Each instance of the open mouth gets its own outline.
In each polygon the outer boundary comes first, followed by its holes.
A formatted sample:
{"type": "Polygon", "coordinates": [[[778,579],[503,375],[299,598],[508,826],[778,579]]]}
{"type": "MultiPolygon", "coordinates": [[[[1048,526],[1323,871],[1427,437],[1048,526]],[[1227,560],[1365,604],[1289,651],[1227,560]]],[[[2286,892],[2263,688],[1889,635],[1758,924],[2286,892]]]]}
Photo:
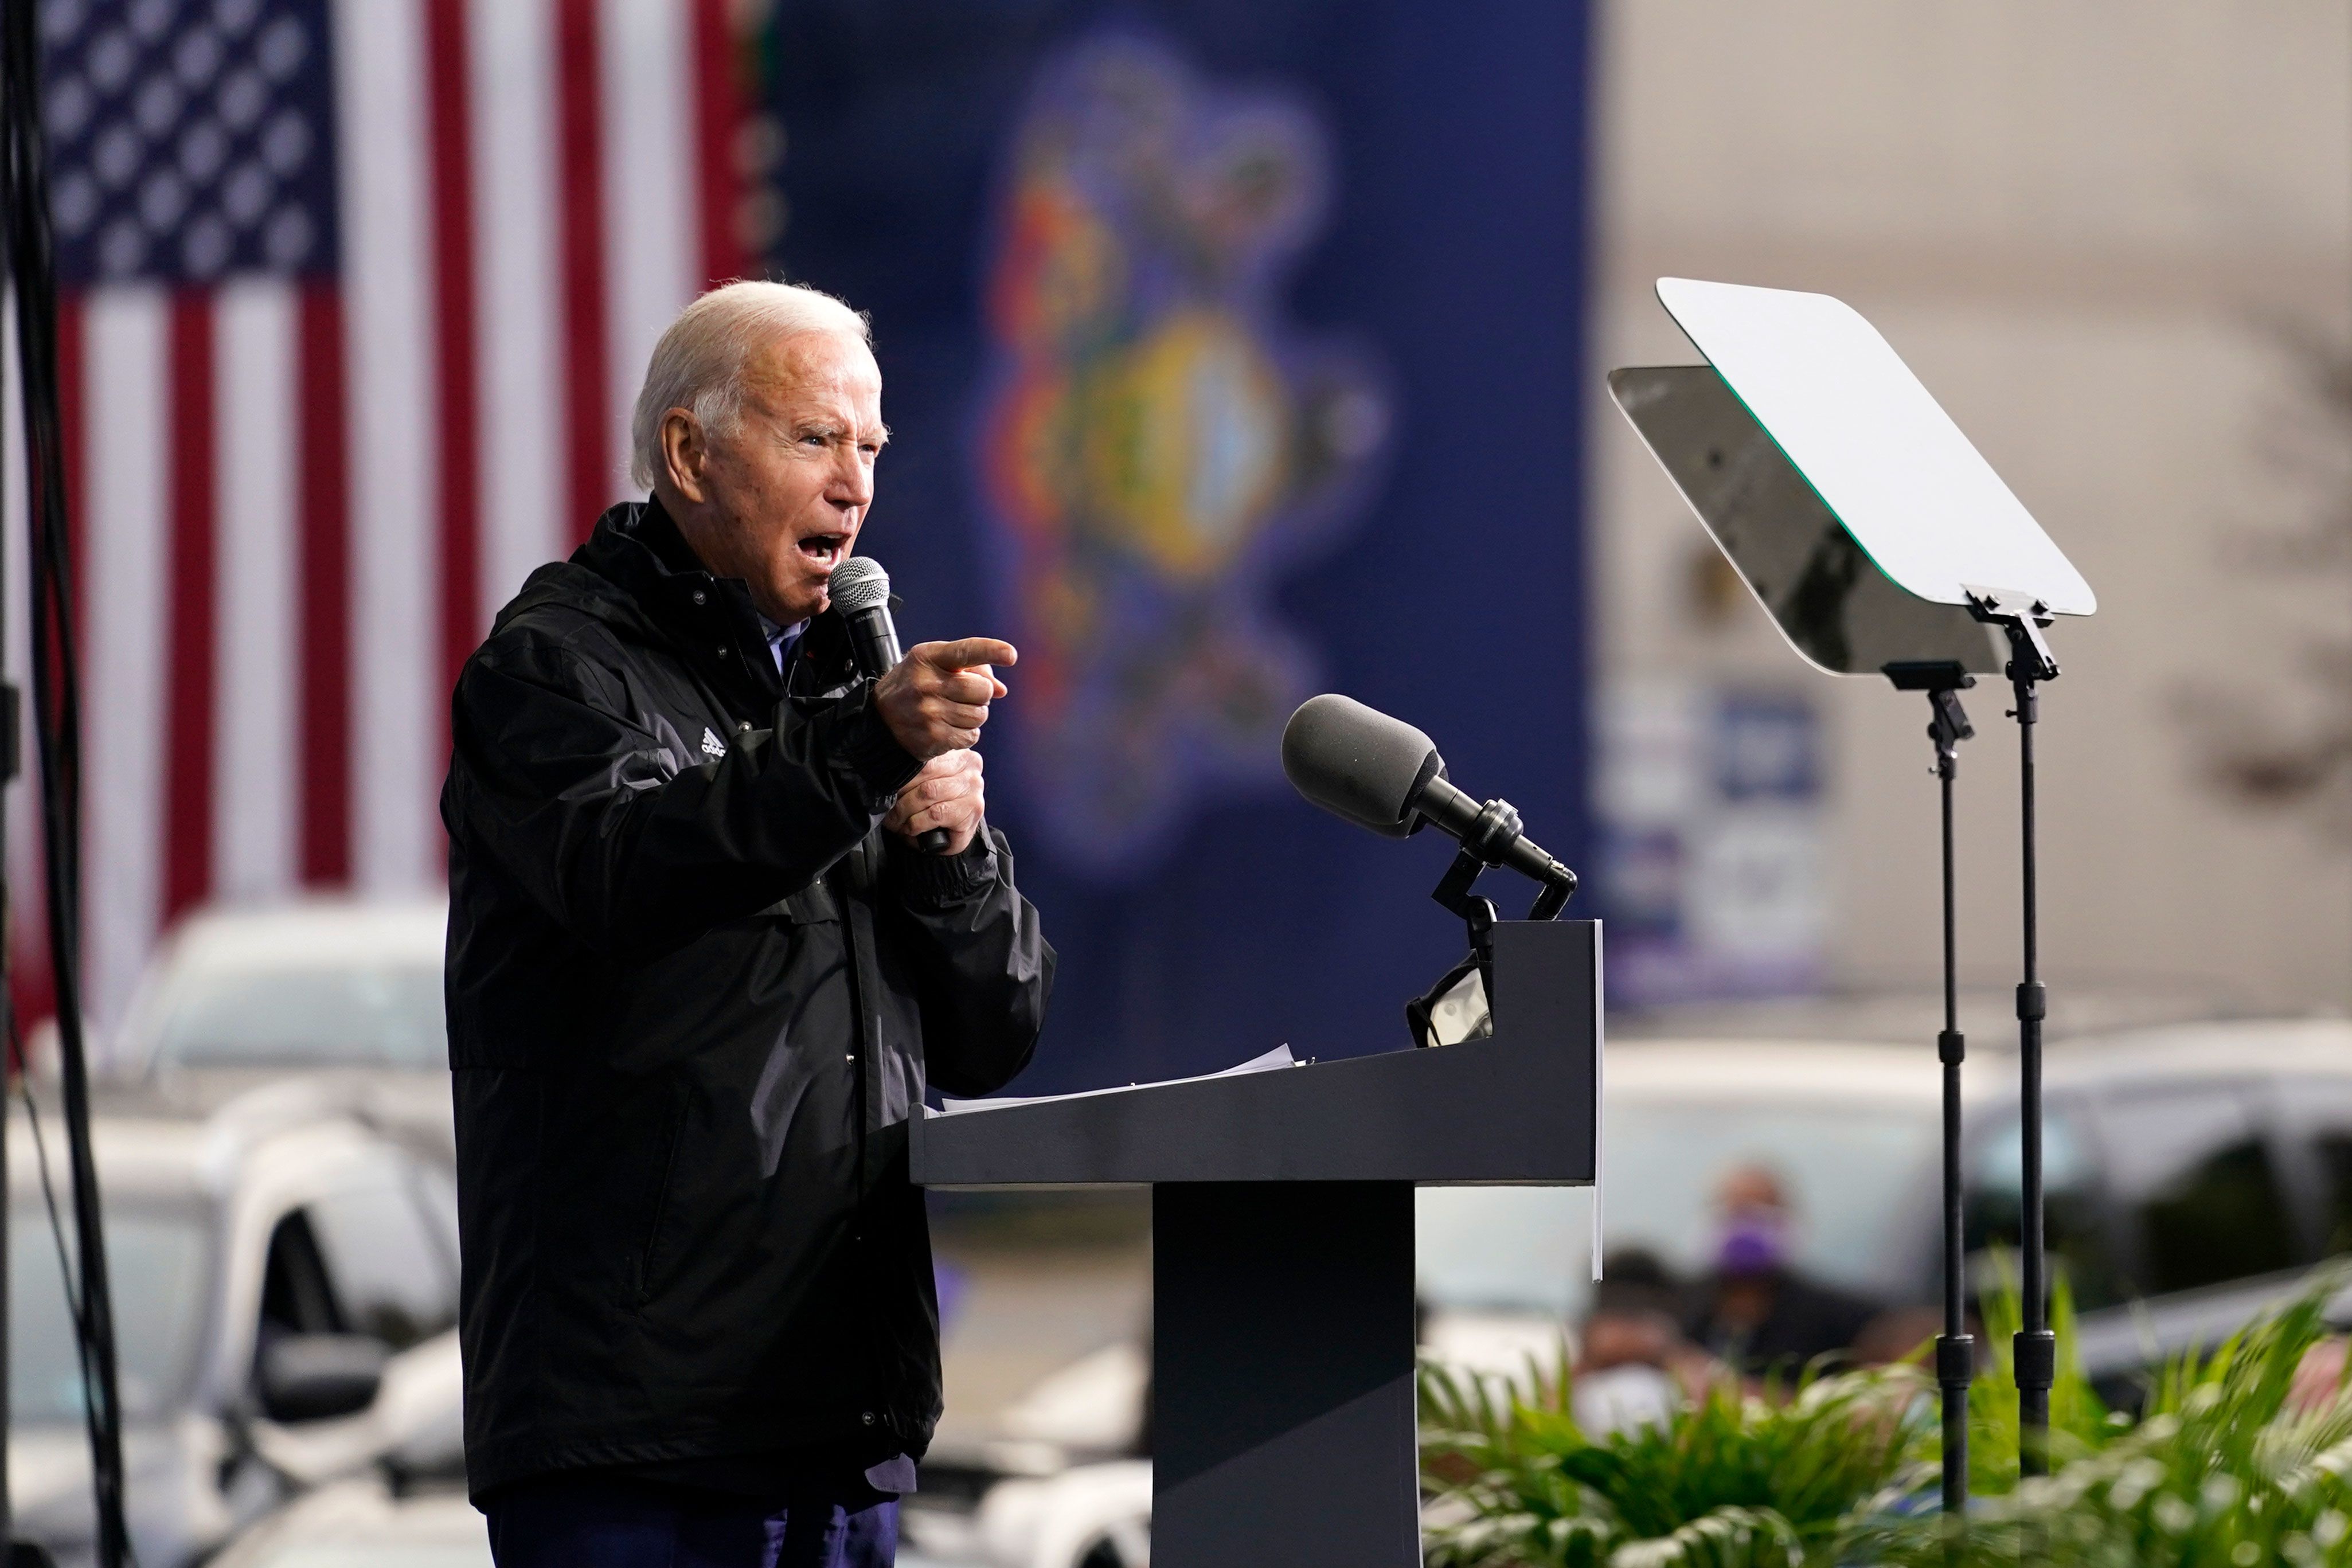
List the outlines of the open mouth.
{"type": "Polygon", "coordinates": [[[804,557],[815,563],[828,567],[837,564],[849,541],[847,533],[829,533],[803,537],[798,542],[798,548],[804,557]]]}

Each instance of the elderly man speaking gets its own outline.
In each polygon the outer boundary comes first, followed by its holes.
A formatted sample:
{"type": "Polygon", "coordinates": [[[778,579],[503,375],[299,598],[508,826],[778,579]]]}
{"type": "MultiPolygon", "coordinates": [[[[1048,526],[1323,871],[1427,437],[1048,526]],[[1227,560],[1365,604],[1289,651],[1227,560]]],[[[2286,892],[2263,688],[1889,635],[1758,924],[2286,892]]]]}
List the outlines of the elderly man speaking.
{"type": "Polygon", "coordinates": [[[879,374],[862,318],[827,295],[772,283],[735,283],[702,296],[668,329],[654,352],[633,420],[635,477],[652,498],[611,508],[571,559],[536,570],[459,676],[442,812],[451,842],[447,1007],[458,1140],[467,1475],[501,1568],[885,1565],[895,1556],[898,1506],[940,1412],[938,1315],[922,1195],[908,1181],[906,1128],[929,1082],[967,1095],[1001,1086],[1030,1059],[1055,967],[1002,834],[986,827],[978,739],[1015,650],[990,638],[919,644],[878,681],[860,679],[827,580],[860,541],[883,444],[879,374]],[[948,853],[916,844],[944,828],[948,853]]]}

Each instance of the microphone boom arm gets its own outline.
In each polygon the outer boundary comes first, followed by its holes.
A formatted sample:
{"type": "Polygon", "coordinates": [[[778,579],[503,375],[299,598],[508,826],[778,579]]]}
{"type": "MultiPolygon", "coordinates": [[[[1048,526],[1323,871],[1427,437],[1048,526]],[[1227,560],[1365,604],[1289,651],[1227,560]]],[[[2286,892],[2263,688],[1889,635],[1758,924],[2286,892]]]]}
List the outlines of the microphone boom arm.
{"type": "Polygon", "coordinates": [[[1439,776],[1429,779],[1420,789],[1414,810],[1458,840],[1462,849],[1432,896],[1451,912],[1471,920],[1469,887],[1488,866],[1507,866],[1539,883],[1541,890],[1527,918],[1534,922],[1556,919],[1578,887],[1577,873],[1525,837],[1520,814],[1506,800],[1497,799],[1479,803],[1439,776]]]}
{"type": "MultiPolygon", "coordinates": [[[[1459,840],[1460,847],[1432,894],[1433,901],[1465,921],[1469,947],[1468,957],[1447,970],[1429,991],[1404,1005],[1409,1028],[1419,1046],[1439,1044],[1435,1019],[1442,1002],[1475,973],[1480,993],[1475,1009],[1483,1012],[1490,1007],[1494,927],[1499,916],[1494,902],[1470,891],[1488,866],[1507,864],[1539,882],[1541,888],[1527,917],[1530,921],[1556,920],[1578,886],[1577,873],[1524,838],[1520,816],[1507,801],[1498,799],[1479,803],[1438,777],[1423,785],[1416,810],[1459,840]]],[[[1476,1032],[1489,1032],[1490,1021],[1476,1032]]]]}

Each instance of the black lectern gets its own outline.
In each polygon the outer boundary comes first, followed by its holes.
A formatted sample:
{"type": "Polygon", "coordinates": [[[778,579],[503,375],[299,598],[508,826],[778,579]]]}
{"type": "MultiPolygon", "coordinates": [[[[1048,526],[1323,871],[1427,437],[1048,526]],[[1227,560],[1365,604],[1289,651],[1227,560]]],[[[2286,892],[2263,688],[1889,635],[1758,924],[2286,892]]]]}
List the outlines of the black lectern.
{"type": "Polygon", "coordinates": [[[1412,1186],[1419,1185],[1592,1185],[1597,1175],[1602,1046],[1600,923],[1501,922],[1493,928],[1492,1036],[1459,1044],[933,1115],[910,1127],[912,1178],[928,1186],[990,1187],[1148,1185],[1154,1188],[1154,1562],[1157,1568],[1397,1568],[1420,1563],[1414,1386],[1412,1186]]]}

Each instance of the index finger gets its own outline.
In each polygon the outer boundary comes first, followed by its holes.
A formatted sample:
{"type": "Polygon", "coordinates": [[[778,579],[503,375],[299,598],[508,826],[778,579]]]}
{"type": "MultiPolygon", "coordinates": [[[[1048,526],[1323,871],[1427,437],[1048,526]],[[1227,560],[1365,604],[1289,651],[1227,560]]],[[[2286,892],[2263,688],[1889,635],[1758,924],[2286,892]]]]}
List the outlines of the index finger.
{"type": "Polygon", "coordinates": [[[992,638],[966,638],[959,641],[919,645],[914,652],[920,653],[936,669],[959,670],[982,665],[1003,664],[1009,666],[1017,663],[1017,652],[1010,643],[992,638]]]}

